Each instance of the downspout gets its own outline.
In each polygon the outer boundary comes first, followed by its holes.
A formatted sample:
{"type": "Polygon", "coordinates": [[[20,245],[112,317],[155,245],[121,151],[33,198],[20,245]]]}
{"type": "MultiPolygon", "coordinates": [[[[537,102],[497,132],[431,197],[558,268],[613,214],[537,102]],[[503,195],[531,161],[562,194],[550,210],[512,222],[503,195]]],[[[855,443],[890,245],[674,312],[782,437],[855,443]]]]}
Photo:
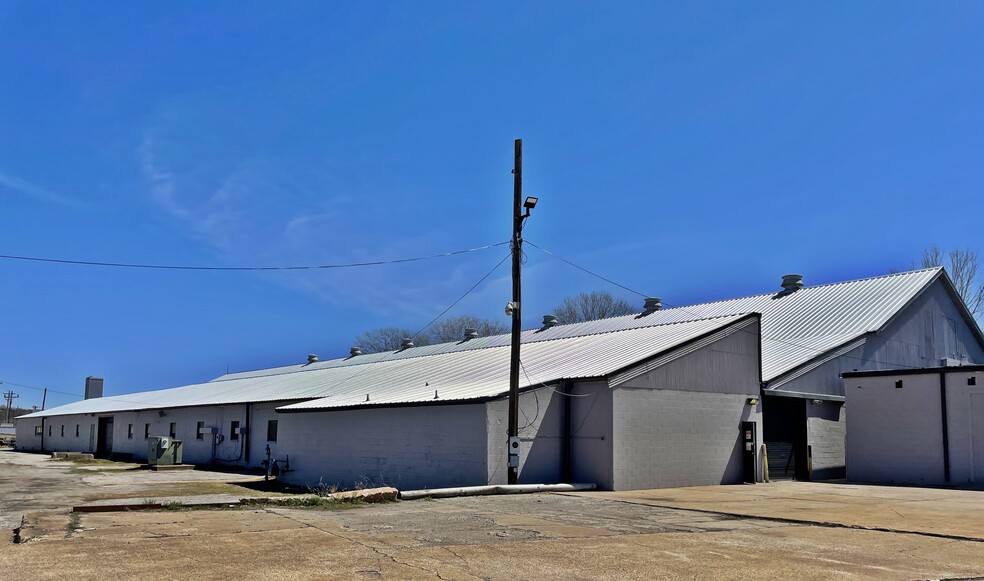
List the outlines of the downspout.
{"type": "Polygon", "coordinates": [[[571,430],[572,407],[571,386],[570,382],[562,381],[559,392],[562,396],[563,400],[563,414],[561,448],[561,482],[570,482],[572,475],[572,453],[571,430]]]}
{"type": "Polygon", "coordinates": [[[248,466],[250,462],[250,440],[251,428],[250,424],[251,414],[251,403],[247,403],[245,409],[245,434],[243,434],[244,442],[243,441],[245,460],[245,464],[248,466]]]}
{"type": "Polygon", "coordinates": [[[950,466],[949,449],[948,426],[947,408],[946,387],[946,372],[941,370],[939,374],[940,382],[940,395],[941,409],[942,431],[944,474],[945,482],[950,483],[950,466]]]}
{"type": "Polygon", "coordinates": [[[41,452],[45,452],[44,445],[44,441],[45,433],[44,431],[45,427],[44,423],[45,419],[42,415],[41,422],[41,433],[40,448],[41,452]]]}

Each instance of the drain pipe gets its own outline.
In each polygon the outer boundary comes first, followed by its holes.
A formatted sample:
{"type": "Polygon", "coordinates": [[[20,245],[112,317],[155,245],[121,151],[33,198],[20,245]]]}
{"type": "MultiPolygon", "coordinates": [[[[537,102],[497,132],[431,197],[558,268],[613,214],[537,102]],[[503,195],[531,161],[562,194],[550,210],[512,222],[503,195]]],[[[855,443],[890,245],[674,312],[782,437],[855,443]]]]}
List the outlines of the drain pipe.
{"type": "Polygon", "coordinates": [[[247,403],[245,407],[245,432],[243,435],[243,448],[245,459],[244,463],[248,466],[250,463],[250,450],[251,420],[251,404],[247,403]]]}
{"type": "Polygon", "coordinates": [[[532,484],[510,485],[497,485],[462,487],[413,490],[400,492],[398,497],[402,500],[411,500],[425,498],[448,498],[452,497],[509,494],[523,494],[543,492],[570,492],[595,490],[597,485],[593,483],[581,483],[577,484],[532,484]]]}

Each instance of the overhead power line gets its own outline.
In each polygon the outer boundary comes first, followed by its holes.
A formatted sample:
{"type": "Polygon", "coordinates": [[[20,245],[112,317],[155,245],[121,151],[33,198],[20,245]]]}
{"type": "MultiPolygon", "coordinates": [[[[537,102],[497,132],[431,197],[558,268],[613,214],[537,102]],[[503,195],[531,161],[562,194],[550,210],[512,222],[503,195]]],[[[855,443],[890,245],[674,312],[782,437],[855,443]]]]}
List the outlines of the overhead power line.
{"type": "Polygon", "coordinates": [[[548,255],[564,262],[571,266],[611,284],[645,298],[649,297],[650,295],[645,294],[621,284],[568,260],[526,239],[526,243],[527,243],[548,255]]]}
{"type": "Polygon", "coordinates": [[[197,271],[273,271],[324,270],[387,265],[420,261],[452,256],[481,251],[509,244],[509,240],[478,247],[430,255],[397,259],[321,265],[269,266],[217,267],[209,266],[177,265],[131,263],[122,263],[95,261],[88,261],[12,255],[0,255],[0,259],[87,266],[146,269],[197,271]]]}

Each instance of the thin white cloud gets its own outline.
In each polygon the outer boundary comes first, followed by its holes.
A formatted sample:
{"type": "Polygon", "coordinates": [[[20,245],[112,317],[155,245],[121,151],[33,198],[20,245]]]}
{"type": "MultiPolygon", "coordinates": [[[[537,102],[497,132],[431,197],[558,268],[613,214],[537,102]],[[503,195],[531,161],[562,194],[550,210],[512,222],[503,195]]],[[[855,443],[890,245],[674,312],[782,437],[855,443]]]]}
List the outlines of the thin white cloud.
{"type": "Polygon", "coordinates": [[[66,205],[75,206],[80,205],[77,201],[65,196],[58,194],[14,176],[0,172],[0,189],[5,189],[15,191],[43,201],[53,202],[66,205]]]}

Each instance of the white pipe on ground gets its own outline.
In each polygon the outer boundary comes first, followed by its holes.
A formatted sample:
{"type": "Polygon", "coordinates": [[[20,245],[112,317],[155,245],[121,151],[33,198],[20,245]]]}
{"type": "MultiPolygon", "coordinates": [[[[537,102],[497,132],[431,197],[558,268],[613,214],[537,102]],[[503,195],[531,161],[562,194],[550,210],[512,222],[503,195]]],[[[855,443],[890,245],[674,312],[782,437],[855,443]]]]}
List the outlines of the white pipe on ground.
{"type": "Polygon", "coordinates": [[[597,484],[579,483],[577,484],[534,484],[512,485],[495,485],[415,490],[409,491],[401,491],[398,496],[402,500],[411,500],[425,498],[445,498],[461,496],[493,495],[500,494],[519,494],[543,492],[562,492],[585,491],[597,489],[597,484]]]}

